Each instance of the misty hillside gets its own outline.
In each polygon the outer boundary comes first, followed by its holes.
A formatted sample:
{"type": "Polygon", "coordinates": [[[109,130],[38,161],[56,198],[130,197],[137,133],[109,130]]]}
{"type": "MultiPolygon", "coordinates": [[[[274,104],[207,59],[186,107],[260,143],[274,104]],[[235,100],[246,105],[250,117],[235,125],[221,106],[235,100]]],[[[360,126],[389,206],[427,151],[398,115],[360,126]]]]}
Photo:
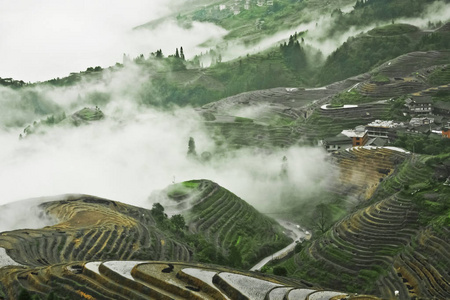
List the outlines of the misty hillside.
{"type": "Polygon", "coordinates": [[[85,4],[69,0],[65,5],[53,0],[38,5],[30,1],[6,3],[0,12],[0,24],[5,42],[0,45],[0,179],[0,299],[412,299],[450,299],[450,232],[450,2],[446,0],[345,0],[335,1],[313,0],[183,0],[120,3],[104,2],[85,4]]]}

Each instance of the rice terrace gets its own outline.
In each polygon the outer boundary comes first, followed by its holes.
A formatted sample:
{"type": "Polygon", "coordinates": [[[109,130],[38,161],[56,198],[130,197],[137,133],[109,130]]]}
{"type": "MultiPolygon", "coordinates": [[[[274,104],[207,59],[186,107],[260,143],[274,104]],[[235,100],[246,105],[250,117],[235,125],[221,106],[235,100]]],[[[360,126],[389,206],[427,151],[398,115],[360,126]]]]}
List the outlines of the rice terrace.
{"type": "Polygon", "coordinates": [[[5,43],[0,44],[0,240],[0,299],[247,299],[251,300],[432,299],[450,299],[450,0],[170,0],[116,2],[42,1],[22,0],[0,3],[0,26],[5,43]]]}

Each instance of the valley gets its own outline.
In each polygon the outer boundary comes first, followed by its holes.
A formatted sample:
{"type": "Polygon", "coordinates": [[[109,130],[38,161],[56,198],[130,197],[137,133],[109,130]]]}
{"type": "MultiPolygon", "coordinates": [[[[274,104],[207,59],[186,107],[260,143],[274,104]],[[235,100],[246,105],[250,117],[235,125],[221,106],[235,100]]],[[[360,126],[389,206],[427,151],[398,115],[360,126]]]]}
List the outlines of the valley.
{"type": "Polygon", "coordinates": [[[198,24],[215,24],[228,33],[197,46],[206,51],[184,57],[191,50],[180,45],[172,55],[155,48],[134,58],[124,53],[123,61],[109,67],[98,66],[40,82],[25,82],[19,79],[0,78],[0,179],[0,299],[399,299],[445,299],[450,297],[450,85],[449,1],[324,1],[320,0],[204,1],[179,4],[172,13],[136,27],[133,31],[154,31],[170,21],[186,31],[198,24]]]}

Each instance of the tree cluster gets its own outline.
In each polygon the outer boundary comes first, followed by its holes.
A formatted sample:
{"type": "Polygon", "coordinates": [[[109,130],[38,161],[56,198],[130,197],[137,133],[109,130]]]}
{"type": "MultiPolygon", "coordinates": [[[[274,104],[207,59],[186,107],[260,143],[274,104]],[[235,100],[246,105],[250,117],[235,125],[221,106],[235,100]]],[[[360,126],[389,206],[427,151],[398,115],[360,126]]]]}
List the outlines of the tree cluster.
{"type": "Polygon", "coordinates": [[[298,38],[298,34],[296,33],[289,37],[289,42],[280,45],[280,50],[285,60],[286,65],[290,68],[296,71],[300,71],[307,66],[306,54],[304,50],[300,45],[298,38]]]}

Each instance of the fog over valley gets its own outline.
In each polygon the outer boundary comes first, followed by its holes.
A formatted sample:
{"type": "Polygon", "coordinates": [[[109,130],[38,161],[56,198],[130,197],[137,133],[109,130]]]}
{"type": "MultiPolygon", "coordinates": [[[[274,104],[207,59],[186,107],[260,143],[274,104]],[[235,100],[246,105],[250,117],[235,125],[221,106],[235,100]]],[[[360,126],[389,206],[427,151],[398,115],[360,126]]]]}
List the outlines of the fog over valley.
{"type": "MultiPolygon", "coordinates": [[[[138,67],[132,64],[120,71],[105,75],[101,82],[94,84],[84,83],[72,87],[56,88],[28,88],[21,92],[3,87],[0,92],[9,97],[1,99],[3,107],[9,107],[8,114],[2,117],[0,136],[2,147],[0,151],[0,175],[2,186],[0,193],[1,204],[27,198],[69,193],[81,193],[90,194],[144,207],[151,207],[147,200],[152,191],[164,188],[173,182],[195,179],[210,179],[229,189],[253,205],[263,210],[276,207],[280,200],[281,186],[288,184],[280,176],[283,155],[288,157],[289,179],[306,194],[314,192],[312,186],[319,187],[331,180],[330,167],[325,160],[325,152],[320,149],[295,147],[270,151],[249,149],[218,151],[199,114],[192,107],[163,110],[139,104],[137,96],[141,74],[138,67]],[[101,106],[105,119],[77,127],[59,124],[52,127],[44,127],[43,132],[31,134],[20,140],[18,134],[24,134],[23,129],[34,122],[43,119],[45,115],[35,114],[36,108],[46,108],[56,115],[63,110],[68,115],[83,108],[96,106],[87,95],[94,92],[107,93],[109,101],[101,106]],[[187,157],[189,137],[194,137],[199,156],[206,151],[212,153],[212,161],[204,162],[187,157]],[[25,109],[30,103],[26,93],[36,93],[35,101],[25,109]]],[[[247,116],[252,114],[249,110],[236,115],[247,116]]]]}

